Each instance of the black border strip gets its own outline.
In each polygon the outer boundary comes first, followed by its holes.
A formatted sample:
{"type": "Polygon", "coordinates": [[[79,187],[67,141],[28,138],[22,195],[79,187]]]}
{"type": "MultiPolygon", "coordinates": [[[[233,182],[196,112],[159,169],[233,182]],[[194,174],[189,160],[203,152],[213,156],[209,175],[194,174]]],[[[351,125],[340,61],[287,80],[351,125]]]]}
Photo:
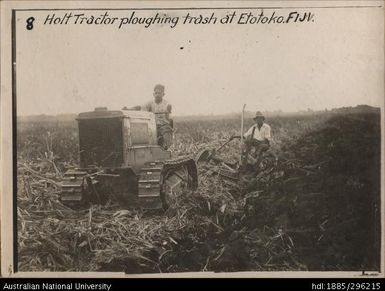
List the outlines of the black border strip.
{"type": "MultiPolygon", "coordinates": [[[[326,6],[288,7],[278,6],[276,7],[272,6],[264,7],[193,7],[179,8],[175,7],[169,8],[72,8],[66,9],[62,8],[58,9],[12,9],[11,39],[12,52],[11,63],[12,69],[12,132],[13,162],[13,167],[12,171],[13,175],[13,272],[18,273],[18,239],[17,216],[17,173],[18,175],[17,166],[17,111],[16,88],[17,90],[16,81],[16,34],[16,12],[19,11],[118,11],[144,10],[148,11],[155,10],[160,11],[175,10],[235,10],[246,9],[244,10],[253,9],[333,9],[346,8],[344,9],[353,8],[353,9],[360,8],[383,8],[383,5],[362,5],[360,6],[326,6]]],[[[372,0],[367,0],[365,1],[369,2],[372,0]]]]}
{"type": "Polygon", "coordinates": [[[282,6],[259,6],[237,7],[187,7],[181,8],[183,7],[153,8],[117,8],[60,8],[26,9],[15,9],[18,11],[106,11],[120,11],[145,10],[152,11],[150,10],[165,11],[190,10],[239,10],[243,9],[247,10],[252,9],[310,9],[322,9],[357,8],[382,8],[384,5],[347,5],[345,6],[294,6],[290,7],[282,6]]]}
{"type": "Polygon", "coordinates": [[[11,59],[12,73],[12,128],[13,134],[12,138],[13,158],[13,167],[12,171],[13,177],[13,213],[14,217],[13,224],[13,269],[14,273],[18,272],[18,240],[17,233],[18,235],[17,220],[17,113],[16,90],[17,89],[16,82],[16,19],[16,10],[12,10],[12,25],[11,29],[12,47],[12,55],[11,59]]]}

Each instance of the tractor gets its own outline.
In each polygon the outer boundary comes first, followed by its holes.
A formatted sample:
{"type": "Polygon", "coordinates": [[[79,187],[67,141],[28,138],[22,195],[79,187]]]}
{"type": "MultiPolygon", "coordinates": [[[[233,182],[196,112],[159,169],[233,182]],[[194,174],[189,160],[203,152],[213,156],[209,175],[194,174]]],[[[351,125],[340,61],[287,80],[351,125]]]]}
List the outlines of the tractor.
{"type": "Polygon", "coordinates": [[[125,205],[139,207],[146,209],[167,209],[175,204],[176,200],[185,190],[193,190],[197,188],[198,182],[197,166],[193,158],[186,156],[182,156],[172,159],[171,152],[159,145],[159,138],[154,113],[142,111],[124,110],[109,110],[105,107],[98,107],[94,111],[81,113],[77,117],[79,136],[79,153],[80,167],[67,170],[64,175],[61,187],[60,199],[62,203],[70,207],[76,207],[92,203],[103,203],[113,196],[118,202],[125,205]]]}

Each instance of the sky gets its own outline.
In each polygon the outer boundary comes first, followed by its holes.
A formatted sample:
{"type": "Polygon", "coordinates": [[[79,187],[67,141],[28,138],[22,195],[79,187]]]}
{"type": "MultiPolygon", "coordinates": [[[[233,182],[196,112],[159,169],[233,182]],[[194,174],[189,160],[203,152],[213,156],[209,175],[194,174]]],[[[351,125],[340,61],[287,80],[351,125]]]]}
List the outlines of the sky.
{"type": "MultiPolygon", "coordinates": [[[[269,16],[273,11],[284,16],[293,11],[314,13],[314,22],[281,24],[176,25],[174,29],[166,25],[154,25],[148,28],[141,25],[126,25],[119,29],[114,25],[42,25],[50,11],[34,12],[35,21],[33,30],[25,30],[25,22],[32,12],[18,12],[17,29],[17,115],[77,113],[92,110],[99,106],[106,106],[111,110],[143,104],[151,99],[154,85],[160,83],[166,86],[165,98],[172,104],[174,115],[220,114],[240,111],[243,104],[247,104],[247,110],[292,111],[311,109],[318,110],[362,104],[381,106],[384,102],[384,92],[383,9],[373,8],[359,8],[319,9],[297,9],[263,10],[269,16]]],[[[218,19],[234,11],[234,9],[192,11],[196,15],[208,16],[214,11],[218,19]]],[[[110,16],[127,17],[133,11],[108,11],[110,16]]],[[[137,11],[137,16],[149,17],[158,11],[137,11]]],[[[183,16],[187,11],[165,11],[170,16],[183,16]]],[[[260,13],[259,9],[236,10],[237,16],[244,12],[260,13]]],[[[84,11],[88,15],[100,16],[105,11],[84,11]]],[[[63,16],[67,11],[55,11],[56,16],[63,16]]]]}

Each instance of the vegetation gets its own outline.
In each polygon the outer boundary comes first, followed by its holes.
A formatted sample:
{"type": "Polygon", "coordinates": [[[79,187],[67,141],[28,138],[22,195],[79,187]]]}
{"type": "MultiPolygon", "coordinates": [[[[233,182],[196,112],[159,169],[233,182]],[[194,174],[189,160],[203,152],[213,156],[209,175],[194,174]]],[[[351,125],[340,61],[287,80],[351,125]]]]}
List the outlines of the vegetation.
{"type": "MultiPolygon", "coordinates": [[[[67,208],[58,201],[59,187],[64,171],[78,163],[78,141],[76,121],[18,121],[18,181],[17,186],[18,258],[20,271],[125,271],[129,273],[205,271],[348,270],[374,270],[379,268],[380,244],[380,114],[375,112],[353,114],[324,112],[304,115],[277,116],[267,119],[273,130],[273,143],[269,152],[276,159],[255,174],[244,176],[238,184],[217,175],[214,164],[201,164],[199,168],[199,186],[197,191],[185,193],[176,207],[164,213],[145,212],[138,209],[124,209],[113,200],[104,205],[92,205],[88,209],[77,211],[67,208]]],[[[239,119],[178,120],[176,127],[173,155],[194,154],[204,147],[215,148],[239,131],[239,119]]],[[[230,161],[237,161],[240,146],[235,142],[224,149],[221,156],[230,161]]],[[[251,126],[251,120],[247,120],[246,127],[251,126]]]]}

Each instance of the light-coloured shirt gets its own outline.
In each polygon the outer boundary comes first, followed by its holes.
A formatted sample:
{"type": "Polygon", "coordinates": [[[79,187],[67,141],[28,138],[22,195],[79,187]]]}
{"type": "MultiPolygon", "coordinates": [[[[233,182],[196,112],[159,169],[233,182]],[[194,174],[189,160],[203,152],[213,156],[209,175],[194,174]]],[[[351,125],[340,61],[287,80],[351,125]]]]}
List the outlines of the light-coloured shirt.
{"type": "Polygon", "coordinates": [[[145,111],[153,112],[155,115],[156,123],[159,125],[169,124],[170,107],[170,104],[164,99],[163,98],[161,102],[157,103],[153,100],[149,102],[142,106],[142,110],[145,111]]]}
{"type": "Polygon", "coordinates": [[[250,127],[250,129],[243,135],[246,137],[250,136],[252,134],[253,130],[254,126],[255,127],[253,139],[255,139],[259,141],[263,141],[267,139],[269,141],[271,141],[271,129],[269,125],[265,123],[264,122],[260,129],[259,130],[257,123],[250,127]]]}

